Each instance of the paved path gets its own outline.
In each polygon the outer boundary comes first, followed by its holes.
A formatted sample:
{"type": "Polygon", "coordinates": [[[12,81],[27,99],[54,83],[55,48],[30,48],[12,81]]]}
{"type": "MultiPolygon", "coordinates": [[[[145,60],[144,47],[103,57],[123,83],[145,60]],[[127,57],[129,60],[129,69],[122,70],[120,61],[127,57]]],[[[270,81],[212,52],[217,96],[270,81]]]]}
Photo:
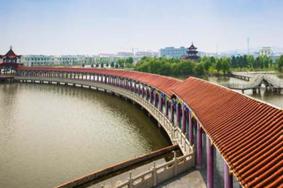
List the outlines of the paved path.
{"type": "Polygon", "coordinates": [[[206,188],[206,185],[204,180],[199,171],[195,170],[179,175],[172,179],[165,182],[158,186],[158,188],[206,188]]]}

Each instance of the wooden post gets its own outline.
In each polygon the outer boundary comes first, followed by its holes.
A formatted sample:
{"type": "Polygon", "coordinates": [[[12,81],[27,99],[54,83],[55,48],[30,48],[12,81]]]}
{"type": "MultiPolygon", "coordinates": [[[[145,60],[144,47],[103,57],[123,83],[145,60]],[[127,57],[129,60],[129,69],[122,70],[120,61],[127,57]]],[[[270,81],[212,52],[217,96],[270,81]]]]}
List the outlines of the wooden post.
{"type": "Polygon", "coordinates": [[[214,172],[213,174],[214,168],[214,149],[208,136],[206,136],[206,145],[207,161],[207,188],[213,188],[214,186],[214,172]]]}
{"type": "Polygon", "coordinates": [[[189,124],[189,140],[192,146],[194,144],[193,131],[193,127],[191,113],[189,110],[188,116],[189,118],[188,117],[189,122],[188,120],[189,124]]]}
{"type": "Polygon", "coordinates": [[[229,171],[229,168],[225,161],[224,162],[224,188],[233,188],[233,178],[229,171]]]}
{"type": "Polygon", "coordinates": [[[186,113],[187,109],[186,111],[186,106],[183,106],[182,111],[182,132],[185,133],[186,131],[186,130],[187,124],[186,126],[187,118],[187,111],[186,113]]]}
{"type": "Polygon", "coordinates": [[[197,146],[196,150],[197,148],[196,163],[196,167],[197,169],[201,169],[202,153],[202,128],[201,128],[199,123],[197,123],[197,146]]]}

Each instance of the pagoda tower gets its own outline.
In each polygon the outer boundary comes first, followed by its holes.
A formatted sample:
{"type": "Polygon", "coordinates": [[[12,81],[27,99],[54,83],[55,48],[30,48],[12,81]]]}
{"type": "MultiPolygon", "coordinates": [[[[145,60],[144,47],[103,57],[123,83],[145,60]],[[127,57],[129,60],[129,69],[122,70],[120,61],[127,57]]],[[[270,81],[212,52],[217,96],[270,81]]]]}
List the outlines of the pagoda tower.
{"type": "Polygon", "coordinates": [[[192,43],[190,47],[188,48],[187,49],[187,55],[184,56],[184,59],[194,60],[198,60],[200,57],[198,56],[198,52],[196,47],[195,47],[193,43],[192,43]]]}

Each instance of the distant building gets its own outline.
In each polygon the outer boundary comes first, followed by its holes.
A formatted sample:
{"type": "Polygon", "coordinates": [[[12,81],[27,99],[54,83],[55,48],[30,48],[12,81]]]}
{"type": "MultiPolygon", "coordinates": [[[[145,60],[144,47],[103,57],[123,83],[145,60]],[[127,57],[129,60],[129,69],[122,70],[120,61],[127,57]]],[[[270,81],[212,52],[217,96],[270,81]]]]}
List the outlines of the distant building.
{"type": "Polygon", "coordinates": [[[70,65],[75,65],[82,64],[83,58],[81,56],[69,55],[62,55],[64,56],[60,56],[55,59],[54,64],[63,65],[67,66],[70,65]]]}
{"type": "Polygon", "coordinates": [[[190,47],[187,49],[187,54],[181,58],[183,58],[183,59],[198,60],[200,57],[198,54],[197,48],[193,45],[193,42],[190,47]]]}
{"type": "Polygon", "coordinates": [[[135,57],[139,58],[140,57],[157,57],[159,53],[158,52],[146,51],[138,51],[135,53],[135,57]]]}
{"type": "Polygon", "coordinates": [[[272,48],[270,47],[262,47],[259,51],[259,55],[262,56],[268,56],[269,57],[273,55],[272,48]]]}
{"type": "Polygon", "coordinates": [[[109,53],[100,53],[99,52],[98,57],[115,57],[116,55],[117,54],[109,53]]]}
{"type": "Polygon", "coordinates": [[[39,66],[50,65],[54,64],[55,60],[55,57],[54,56],[38,55],[24,55],[26,56],[22,56],[22,61],[24,65],[29,66],[37,66],[37,65],[39,66]]]}
{"type": "Polygon", "coordinates": [[[133,57],[134,55],[134,53],[130,52],[118,52],[117,55],[119,57],[133,57]]]}
{"type": "Polygon", "coordinates": [[[177,48],[173,47],[166,47],[161,49],[160,50],[160,55],[161,57],[176,58],[180,58],[186,55],[187,49],[184,47],[177,48]]]}
{"type": "Polygon", "coordinates": [[[39,66],[58,65],[69,66],[87,64],[93,64],[95,60],[94,59],[93,57],[82,56],[78,55],[64,55],[60,56],[44,55],[24,55],[26,56],[22,56],[22,63],[27,66],[39,66]]]}

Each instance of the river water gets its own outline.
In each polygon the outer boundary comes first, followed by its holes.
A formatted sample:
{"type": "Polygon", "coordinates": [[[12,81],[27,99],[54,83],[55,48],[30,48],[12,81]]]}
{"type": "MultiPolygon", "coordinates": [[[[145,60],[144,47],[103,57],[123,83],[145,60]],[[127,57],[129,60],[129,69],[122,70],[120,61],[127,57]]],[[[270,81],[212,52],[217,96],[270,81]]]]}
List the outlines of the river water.
{"type": "Polygon", "coordinates": [[[134,105],[117,97],[103,93],[81,88],[63,87],[47,85],[17,84],[0,84],[0,147],[1,151],[0,158],[0,187],[7,188],[22,187],[26,188],[39,187],[52,187],[67,181],[87,174],[115,163],[132,158],[169,145],[168,141],[163,134],[145,114],[141,109],[134,105]]]}

